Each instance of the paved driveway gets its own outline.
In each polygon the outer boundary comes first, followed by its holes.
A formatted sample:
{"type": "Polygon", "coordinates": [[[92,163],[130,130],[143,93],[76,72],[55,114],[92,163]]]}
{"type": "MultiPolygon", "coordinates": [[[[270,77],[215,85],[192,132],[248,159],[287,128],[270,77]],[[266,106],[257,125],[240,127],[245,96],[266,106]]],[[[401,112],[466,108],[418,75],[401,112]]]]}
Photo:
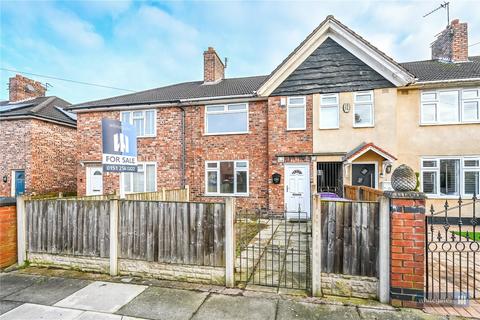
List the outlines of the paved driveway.
{"type": "MultiPolygon", "coordinates": [[[[103,281],[94,281],[57,277],[30,275],[15,272],[0,275],[0,320],[34,320],[38,319],[57,320],[113,320],[158,319],[180,320],[195,319],[246,319],[250,320],[261,319],[283,320],[302,319],[422,319],[428,317],[419,311],[404,310],[400,311],[384,306],[367,307],[312,303],[287,299],[283,296],[233,289],[215,289],[191,290],[162,287],[153,285],[103,281]]],[[[433,319],[446,319],[446,317],[433,317],[433,319]]]]}

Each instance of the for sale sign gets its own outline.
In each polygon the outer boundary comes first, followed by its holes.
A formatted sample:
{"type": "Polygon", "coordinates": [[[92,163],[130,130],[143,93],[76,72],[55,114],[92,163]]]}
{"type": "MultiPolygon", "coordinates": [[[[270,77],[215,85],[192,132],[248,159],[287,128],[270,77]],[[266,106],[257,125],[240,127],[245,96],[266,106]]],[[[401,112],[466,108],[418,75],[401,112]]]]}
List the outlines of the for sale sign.
{"type": "Polygon", "coordinates": [[[127,123],[111,119],[102,119],[102,145],[103,149],[102,162],[104,172],[137,172],[137,140],[135,127],[127,123]]]}

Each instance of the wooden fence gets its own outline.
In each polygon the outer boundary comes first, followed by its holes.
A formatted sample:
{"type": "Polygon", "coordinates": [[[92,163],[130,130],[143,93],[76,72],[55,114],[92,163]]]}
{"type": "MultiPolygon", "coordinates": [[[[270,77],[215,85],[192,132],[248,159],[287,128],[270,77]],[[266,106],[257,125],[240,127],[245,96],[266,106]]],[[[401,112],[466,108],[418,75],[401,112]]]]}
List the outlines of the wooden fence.
{"type": "Polygon", "coordinates": [[[321,200],[321,207],[322,263],[322,272],[352,275],[371,276],[378,276],[379,221],[379,204],[376,202],[354,202],[321,200]]]}
{"type": "Polygon", "coordinates": [[[120,201],[119,234],[120,258],[137,259],[151,261],[209,266],[225,266],[225,257],[224,253],[225,241],[225,204],[219,203],[195,203],[140,201],[120,201]]]}
{"type": "Polygon", "coordinates": [[[109,257],[109,218],[110,214],[108,201],[67,201],[45,200],[30,200],[25,203],[26,211],[27,251],[37,253],[46,253],[86,256],[109,257]]]}
{"type": "Polygon", "coordinates": [[[368,201],[378,201],[379,197],[383,195],[383,191],[377,189],[364,186],[358,186],[344,185],[344,197],[351,200],[368,201]]]}

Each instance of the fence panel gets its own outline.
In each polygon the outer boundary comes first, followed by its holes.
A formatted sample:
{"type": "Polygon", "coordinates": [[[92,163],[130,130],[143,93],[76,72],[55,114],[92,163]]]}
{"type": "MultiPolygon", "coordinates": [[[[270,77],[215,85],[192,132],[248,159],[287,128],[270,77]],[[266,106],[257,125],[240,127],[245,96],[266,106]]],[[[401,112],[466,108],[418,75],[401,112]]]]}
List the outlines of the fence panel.
{"type": "Polygon", "coordinates": [[[108,201],[47,200],[26,200],[27,234],[27,248],[29,252],[38,253],[65,254],[69,255],[105,257],[109,257],[109,220],[110,214],[108,201]]]}
{"type": "Polygon", "coordinates": [[[120,258],[183,264],[192,264],[204,266],[225,266],[224,254],[225,238],[225,205],[220,203],[163,202],[120,200],[120,226],[119,230],[120,258]]]}
{"type": "Polygon", "coordinates": [[[378,271],[379,223],[379,206],[377,202],[356,202],[334,201],[321,201],[322,249],[322,272],[352,275],[371,276],[378,276],[378,271]]]}

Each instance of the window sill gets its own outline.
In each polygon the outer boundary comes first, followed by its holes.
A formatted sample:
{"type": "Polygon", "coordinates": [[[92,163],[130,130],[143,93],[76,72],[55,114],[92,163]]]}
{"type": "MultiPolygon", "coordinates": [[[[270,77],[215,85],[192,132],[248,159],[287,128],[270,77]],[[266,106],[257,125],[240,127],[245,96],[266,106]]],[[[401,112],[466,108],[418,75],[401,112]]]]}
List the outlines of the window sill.
{"type": "Polygon", "coordinates": [[[207,136],[215,136],[232,135],[246,135],[252,133],[248,131],[246,132],[236,132],[220,133],[205,133],[202,135],[207,136]]]}
{"type": "Polygon", "coordinates": [[[146,135],[142,136],[137,136],[137,139],[142,138],[156,138],[156,135],[146,135]]]}
{"type": "Polygon", "coordinates": [[[305,128],[297,128],[291,129],[293,128],[287,128],[286,131],[304,131],[307,129],[305,128]]]}
{"type": "Polygon", "coordinates": [[[247,194],[207,194],[209,193],[202,195],[205,197],[248,197],[251,195],[247,194]]]}
{"type": "Polygon", "coordinates": [[[338,127],[324,128],[319,127],[319,130],[338,130],[341,128],[338,127]]]}
{"type": "MultiPolygon", "coordinates": [[[[450,200],[454,200],[458,201],[459,197],[459,195],[442,195],[430,194],[426,194],[428,200],[429,199],[450,200]]],[[[461,196],[462,200],[467,200],[472,198],[473,196],[474,195],[470,195],[462,194],[461,196]]]]}
{"type": "Polygon", "coordinates": [[[359,129],[364,128],[373,128],[376,126],[374,125],[353,125],[353,128],[361,128],[359,129]]]}
{"type": "Polygon", "coordinates": [[[418,125],[422,127],[435,126],[444,126],[461,125],[465,125],[480,124],[480,121],[471,121],[467,122],[454,122],[436,123],[421,123],[418,125]]]}

